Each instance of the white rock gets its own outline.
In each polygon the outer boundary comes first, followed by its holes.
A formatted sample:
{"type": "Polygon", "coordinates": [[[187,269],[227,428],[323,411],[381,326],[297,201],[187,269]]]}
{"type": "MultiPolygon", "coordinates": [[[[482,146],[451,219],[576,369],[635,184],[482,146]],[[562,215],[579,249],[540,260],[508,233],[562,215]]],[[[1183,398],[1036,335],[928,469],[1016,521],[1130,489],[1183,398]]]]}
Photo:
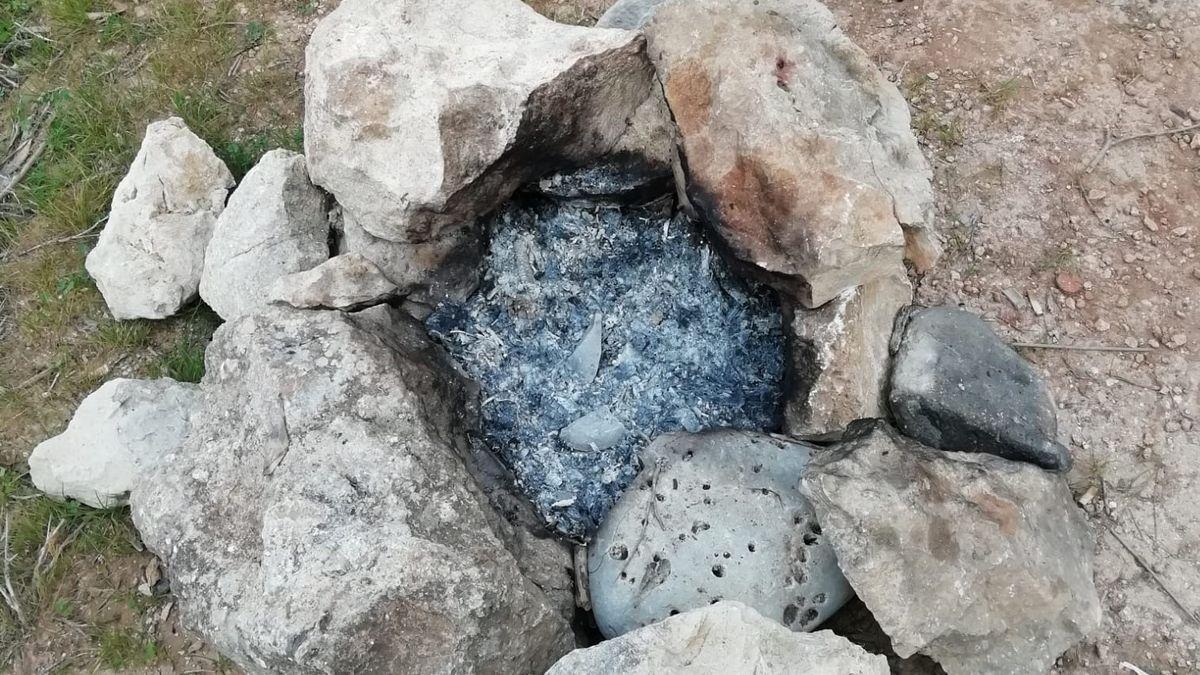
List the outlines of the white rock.
{"type": "Polygon", "coordinates": [[[397,286],[386,277],[374,263],[358,253],[348,253],[332,258],[310,270],[288,275],[277,279],[270,290],[270,299],[298,308],[353,309],[381,303],[396,294],[397,286]]]}
{"type": "Polygon", "coordinates": [[[655,439],[641,454],[643,469],[607,516],[589,548],[590,591],[596,623],[605,636],[614,637],[677,613],[703,607],[717,600],[736,600],[794,631],[812,631],[844,604],[852,594],[808,501],[798,488],[813,447],[760,433],[723,430],[699,434],[666,434],[655,439]]]}
{"type": "Polygon", "coordinates": [[[738,602],[725,601],[674,616],[587,649],[577,649],[556,663],[545,675],[706,675],[752,673],[758,675],[888,675],[887,657],[869,654],[849,641],[829,631],[796,634],[738,602]]]}
{"type": "Polygon", "coordinates": [[[602,28],[614,28],[632,30],[641,28],[651,19],[658,6],[663,4],[667,0],[617,0],[598,20],[596,26],[602,28]]]}
{"type": "Polygon", "coordinates": [[[636,33],[562,25],[546,19],[519,0],[345,0],[321,22],[311,38],[306,54],[305,143],[312,181],[333,193],[350,219],[372,237],[399,244],[405,251],[392,255],[408,273],[402,279],[388,264],[356,246],[406,292],[464,249],[478,249],[474,219],[503,202],[521,185],[557,169],[585,163],[608,152],[627,127],[626,121],[650,92],[651,71],[641,38],[636,33]]]}
{"type": "Polygon", "coordinates": [[[602,349],[603,327],[603,315],[596,313],[589,328],[571,356],[568,363],[569,368],[577,377],[581,384],[586,385],[592,382],[598,373],[602,349]]]}
{"type": "Polygon", "coordinates": [[[223,324],[208,350],[202,400],[187,441],[139,482],[130,498],[133,518],[148,548],[164,559],[186,623],[249,673],[540,673],[574,646],[558,597],[570,600],[569,585],[545,581],[566,576],[565,556],[537,554],[543,545],[523,535],[494,508],[467,439],[466,388],[418,323],[383,305],[356,314],[272,307],[223,324]],[[542,563],[553,568],[529,571],[542,563]]]}
{"type": "Polygon", "coordinates": [[[204,301],[226,321],[256,310],[269,302],[271,286],[281,276],[314,268],[329,258],[329,227],[325,195],[309,181],[303,155],[280,149],[269,152],[248,172],[219,217],[208,246],[199,291],[204,301]]]}
{"type": "Polygon", "coordinates": [[[576,420],[560,431],[560,440],[576,451],[605,450],[621,442],[628,432],[622,422],[605,407],[601,407],[590,412],[576,420]]]}
{"type": "Polygon", "coordinates": [[[222,212],[229,189],[235,184],[232,175],[208,145],[190,131],[179,117],[149,124],[143,143],[128,172],[116,189],[108,221],[94,249],[87,255],[86,266],[115,319],[166,318],[197,296],[206,249],[218,215],[222,212]]]}
{"type": "Polygon", "coordinates": [[[168,379],[150,380],[117,379],[107,382],[83,400],[64,433],[40,443],[29,458],[31,479],[36,487],[53,497],[76,499],[93,507],[106,508],[124,504],[138,476],[161,457],[175,450],[183,441],[190,428],[190,415],[199,398],[197,386],[168,379]]]}

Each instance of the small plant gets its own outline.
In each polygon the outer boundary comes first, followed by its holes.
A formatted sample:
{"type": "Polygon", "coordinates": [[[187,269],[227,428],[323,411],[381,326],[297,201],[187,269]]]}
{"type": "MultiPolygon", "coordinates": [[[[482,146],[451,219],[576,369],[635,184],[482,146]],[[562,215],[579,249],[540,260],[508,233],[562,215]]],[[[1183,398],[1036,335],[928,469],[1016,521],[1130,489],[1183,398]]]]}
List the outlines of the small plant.
{"type": "Polygon", "coordinates": [[[300,16],[310,16],[316,13],[318,6],[316,0],[298,0],[295,4],[295,12],[300,16]]]}
{"type": "Polygon", "coordinates": [[[144,639],[129,629],[119,629],[111,628],[103,631],[96,639],[100,664],[110,669],[117,670],[151,665],[159,659],[159,647],[153,639],[144,639]]]}
{"type": "Polygon", "coordinates": [[[927,139],[935,140],[947,147],[957,147],[962,144],[965,136],[965,126],[961,119],[955,118],[945,119],[932,112],[924,112],[913,119],[914,130],[921,136],[927,139]]]}
{"type": "Polygon", "coordinates": [[[998,113],[1007,109],[1019,95],[1022,88],[1022,81],[1020,77],[1012,77],[1001,81],[991,86],[984,85],[983,101],[998,113]]]}
{"type": "Polygon", "coordinates": [[[261,21],[255,20],[246,23],[244,37],[245,49],[249,49],[261,45],[267,36],[268,30],[267,24],[261,21]]]}
{"type": "Polygon", "coordinates": [[[157,377],[168,377],[181,382],[197,383],[202,379],[205,372],[204,355],[204,345],[190,336],[182,339],[169,350],[157,359],[150,369],[153,375],[157,377]]]}
{"type": "Polygon", "coordinates": [[[1077,257],[1074,251],[1068,248],[1061,248],[1055,251],[1048,251],[1039,259],[1035,265],[1035,270],[1044,272],[1049,271],[1063,270],[1074,271],[1078,269],[1078,264],[1077,257]]]}
{"type": "Polygon", "coordinates": [[[147,345],[153,327],[151,323],[146,321],[124,321],[108,320],[101,324],[97,329],[95,337],[96,342],[105,347],[118,350],[130,350],[139,349],[147,345]]]}

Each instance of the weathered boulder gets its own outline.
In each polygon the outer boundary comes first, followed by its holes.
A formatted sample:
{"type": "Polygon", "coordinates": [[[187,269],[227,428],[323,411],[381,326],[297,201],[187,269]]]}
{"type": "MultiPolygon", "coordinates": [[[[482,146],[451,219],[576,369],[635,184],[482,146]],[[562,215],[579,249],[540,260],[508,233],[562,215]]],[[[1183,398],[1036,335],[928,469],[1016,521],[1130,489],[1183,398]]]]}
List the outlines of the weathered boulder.
{"type": "Polygon", "coordinates": [[[753,665],[753,672],[759,675],[885,675],[889,672],[886,658],[869,654],[849,641],[830,632],[795,633],[738,602],[724,601],[679,614],[586,649],[575,650],[556,663],[545,675],[704,675],[720,673],[745,673],[753,665]]]}
{"type": "Polygon", "coordinates": [[[902,658],[920,652],[935,658],[950,675],[972,675],[1045,673],[1063,651],[1098,628],[1101,614],[1092,571],[1093,536],[1084,514],[1077,508],[1063,479],[1032,466],[987,455],[942,452],[904,438],[881,422],[865,420],[852,425],[843,444],[814,459],[803,481],[825,533],[849,582],[877,620],[902,658]]]}
{"type": "Polygon", "coordinates": [[[194,385],[163,378],[156,380],[115,379],[107,382],[83,400],[63,433],[39,444],[29,458],[30,476],[35,486],[52,497],[76,499],[93,507],[106,508],[125,504],[139,474],[147,470],[162,456],[171,452],[182,443],[190,428],[190,416],[199,399],[199,389],[194,385]]]}
{"type": "Polygon", "coordinates": [[[643,469],[606,518],[589,549],[590,594],[596,621],[603,634],[612,638],[680,612],[702,607],[721,599],[738,601],[794,631],[812,631],[852,595],[799,483],[811,453],[811,446],[760,433],[723,430],[701,434],[668,434],[659,437],[642,452],[643,469]]]}
{"type": "Polygon", "coordinates": [[[600,28],[611,28],[631,30],[641,29],[652,17],[657,8],[668,0],[618,0],[597,21],[596,26],[600,28]]]}
{"type": "Polygon", "coordinates": [[[539,547],[498,514],[469,465],[474,463],[464,433],[464,387],[416,322],[387,306],[356,314],[271,307],[222,325],[208,350],[202,402],[188,440],[141,479],[131,498],[134,519],[148,547],[164,559],[186,622],[249,672],[521,673],[545,669],[573,646],[573,636],[560,610],[567,588],[542,589],[532,580],[565,574],[565,569],[524,572],[521,564],[551,559],[525,550],[539,547]]]}
{"type": "Polygon", "coordinates": [[[849,423],[857,419],[884,417],[890,360],[889,346],[897,313],[912,302],[912,288],[902,267],[894,274],[845,291],[824,306],[812,310],[793,305],[786,307],[786,323],[789,342],[789,384],[784,413],[785,431],[790,435],[812,439],[836,439],[849,423]]]}
{"type": "Polygon", "coordinates": [[[911,130],[907,105],[895,86],[886,80],[865,54],[842,33],[829,9],[815,0],[680,0],[660,5],[645,28],[648,44],[680,133],[686,162],[689,198],[733,253],[806,307],[819,307],[844,291],[893,272],[905,254],[905,227],[912,229],[910,258],[926,266],[936,257],[936,243],[925,230],[932,208],[931,172],[911,130]]]}
{"type": "Polygon", "coordinates": [[[1068,471],[1072,462],[1069,450],[1055,440],[1057,431],[1056,409],[1048,389],[1030,365],[997,336],[983,320],[968,312],[952,308],[930,308],[911,311],[896,322],[895,349],[888,401],[899,430],[922,443],[945,450],[988,453],[1058,471],[1068,471]]]}
{"type": "Polygon", "coordinates": [[[225,209],[218,218],[206,252],[204,269],[199,288],[202,299],[223,318],[228,320],[260,308],[270,300],[271,285],[282,276],[314,268],[329,258],[329,224],[325,194],[309,182],[304,156],[280,148],[267,153],[247,174],[231,196],[225,209]]]}
{"type": "MultiPolygon", "coordinates": [[[[626,129],[628,119],[649,94],[652,70],[641,37],[631,32],[567,26],[545,19],[519,0],[345,0],[319,24],[307,47],[305,141],[312,180],[334,194],[348,216],[370,236],[403,245],[411,271],[429,273],[479,237],[473,220],[502,203],[521,185],[558,169],[582,165],[607,153],[626,129]]],[[[397,278],[385,263],[369,255],[400,287],[421,281],[397,278]]]]}
{"type": "Polygon", "coordinates": [[[116,188],[109,217],[94,249],[88,254],[85,265],[115,319],[164,319],[196,298],[203,268],[205,252],[217,218],[223,210],[229,189],[235,185],[231,173],[206,143],[190,131],[179,117],[149,124],[141,146],[128,172],[116,188]]]}
{"type": "Polygon", "coordinates": [[[270,290],[270,296],[273,301],[299,308],[354,309],[379,304],[396,294],[397,286],[386,277],[373,262],[358,253],[347,253],[335,257],[309,270],[283,276],[275,281],[270,290]]]}

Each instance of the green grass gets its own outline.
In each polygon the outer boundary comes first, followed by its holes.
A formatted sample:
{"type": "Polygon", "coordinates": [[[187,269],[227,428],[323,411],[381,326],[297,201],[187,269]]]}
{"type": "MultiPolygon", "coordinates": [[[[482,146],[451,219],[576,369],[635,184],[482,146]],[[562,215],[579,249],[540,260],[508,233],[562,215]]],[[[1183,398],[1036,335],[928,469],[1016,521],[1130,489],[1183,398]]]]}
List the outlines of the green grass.
{"type": "Polygon", "coordinates": [[[156,377],[168,377],[182,382],[199,383],[205,373],[204,354],[205,345],[191,337],[186,337],[177,343],[151,365],[150,372],[156,377]]]}
{"type": "Polygon", "coordinates": [[[155,641],[141,636],[132,628],[108,628],[99,634],[95,639],[98,649],[98,661],[104,666],[113,670],[120,670],[151,665],[159,659],[159,647],[155,641]]]}
{"type": "Polygon", "coordinates": [[[1042,256],[1035,264],[1035,270],[1040,272],[1066,270],[1071,271],[1077,271],[1079,266],[1077,256],[1075,252],[1068,248],[1061,248],[1059,249],[1045,252],[1042,256]]]}
{"type": "Polygon", "coordinates": [[[991,106],[996,113],[1002,112],[1008,108],[1020,94],[1023,86],[1022,78],[1015,76],[1003,80],[991,85],[982,85],[983,91],[983,100],[987,105],[991,106]]]}
{"type": "Polygon", "coordinates": [[[932,112],[925,112],[920,114],[913,119],[913,127],[918,135],[937,142],[948,148],[961,146],[965,137],[965,125],[961,119],[956,117],[947,118],[932,112]]]}

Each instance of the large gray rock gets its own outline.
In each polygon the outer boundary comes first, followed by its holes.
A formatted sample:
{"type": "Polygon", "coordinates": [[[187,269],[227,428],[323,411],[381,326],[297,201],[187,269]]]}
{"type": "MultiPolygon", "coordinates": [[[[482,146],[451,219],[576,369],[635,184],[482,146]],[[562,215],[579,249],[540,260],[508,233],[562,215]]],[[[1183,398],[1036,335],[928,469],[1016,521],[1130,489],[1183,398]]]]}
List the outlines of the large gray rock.
{"type": "Polygon", "coordinates": [[[477,247],[474,219],[504,202],[519,186],[556,169],[582,165],[607,153],[626,129],[628,119],[649,94],[651,72],[642,40],[636,33],[562,25],[546,19],[519,0],[345,0],[319,24],[307,48],[305,144],[313,181],[332,192],[348,214],[369,236],[403,245],[409,276],[392,276],[389,266],[369,255],[401,288],[417,287],[458,250],[477,247]]]}
{"type": "Polygon", "coordinates": [[[897,89],[839,29],[831,12],[816,0],[676,0],[662,4],[643,30],[681,136],[691,201],[735,255],[806,307],[818,307],[846,290],[894,272],[904,256],[908,228],[909,255],[921,268],[932,264],[937,255],[936,241],[926,230],[933,204],[930,170],[911,131],[908,107],[897,89]]]}
{"type": "Polygon", "coordinates": [[[329,258],[329,223],[325,195],[309,181],[303,155],[280,149],[269,152],[248,172],[219,217],[208,246],[199,291],[205,302],[224,319],[229,320],[260,308],[270,300],[272,284],[282,276],[314,268],[329,258]]]}
{"type": "Polygon", "coordinates": [[[573,646],[573,636],[560,610],[571,598],[566,584],[544,590],[533,581],[566,574],[565,568],[524,572],[521,565],[558,559],[499,515],[470,466],[475,464],[465,438],[464,385],[443,362],[419,324],[384,305],[358,314],[273,308],[224,324],[208,349],[202,403],[187,441],[140,481],[131,498],[134,519],[148,547],[165,560],[185,621],[250,673],[394,673],[523,673],[545,669],[573,646]]]}
{"type": "Polygon", "coordinates": [[[614,637],[678,613],[705,606],[722,598],[743,603],[794,631],[811,631],[840,607],[852,594],[810,505],[798,486],[813,447],[764,434],[731,430],[699,434],[667,434],[658,438],[642,452],[643,470],[608,515],[589,548],[590,593],[596,622],[605,636],[614,637]]]}
{"type": "Polygon", "coordinates": [[[575,650],[556,663],[545,675],[709,675],[753,672],[758,675],[885,675],[889,672],[886,657],[869,654],[849,641],[830,632],[795,633],[738,602],[723,601],[674,616],[587,649],[575,650]]]}
{"type": "Polygon", "coordinates": [[[858,419],[883,417],[890,363],[889,346],[897,313],[912,302],[912,289],[903,268],[894,274],[846,291],[822,307],[810,310],[800,306],[788,306],[786,326],[789,342],[790,389],[787,393],[784,414],[785,431],[790,435],[812,439],[838,438],[848,424],[858,419]]]}
{"type": "Polygon", "coordinates": [[[1048,389],[1030,365],[997,336],[983,320],[968,312],[951,308],[933,308],[910,311],[896,323],[896,346],[888,400],[899,429],[924,444],[945,450],[988,453],[1058,471],[1068,471],[1072,462],[1068,449],[1056,441],[1057,421],[1055,406],[1048,389]]]}
{"type": "Polygon", "coordinates": [[[94,249],[87,255],[86,266],[115,319],[160,319],[173,315],[179,308],[196,298],[203,268],[205,252],[216,221],[235,182],[227,168],[206,143],[190,131],[179,117],[149,124],[141,146],[129,170],[116,189],[109,218],[94,249]]]}
{"type": "Polygon", "coordinates": [[[851,426],[845,442],[813,461],[804,481],[823,528],[852,587],[890,637],[896,653],[905,658],[919,651],[937,660],[949,674],[991,675],[1045,673],[1062,652],[1100,627],[1100,607],[1093,581],[1093,534],[1083,513],[1077,508],[1063,479],[1032,466],[987,455],[942,452],[904,438],[881,422],[863,420],[851,426]]]}
{"type": "Polygon", "coordinates": [[[299,308],[353,309],[382,303],[397,293],[397,286],[387,278],[377,266],[361,254],[347,253],[332,258],[312,269],[281,277],[275,281],[270,290],[270,296],[273,301],[299,308]]]}
{"type": "Polygon", "coordinates": [[[30,476],[35,486],[54,498],[73,498],[96,508],[108,508],[125,504],[138,476],[149,469],[160,457],[173,451],[182,443],[190,428],[190,416],[199,401],[199,389],[194,385],[163,378],[156,380],[115,379],[107,382],[83,400],[63,433],[39,444],[29,458],[30,476]]]}

